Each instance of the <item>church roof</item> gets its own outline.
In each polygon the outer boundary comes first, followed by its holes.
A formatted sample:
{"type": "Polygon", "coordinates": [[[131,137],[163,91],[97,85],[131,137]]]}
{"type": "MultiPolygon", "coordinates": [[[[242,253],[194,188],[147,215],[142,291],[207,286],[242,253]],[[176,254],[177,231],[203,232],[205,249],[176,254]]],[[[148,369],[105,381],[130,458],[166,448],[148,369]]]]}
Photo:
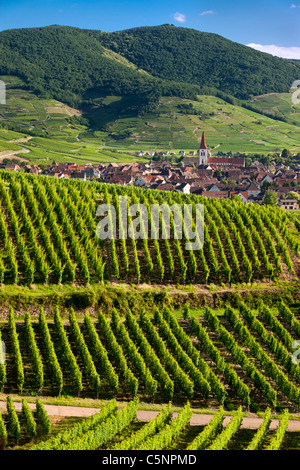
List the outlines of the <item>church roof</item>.
{"type": "Polygon", "coordinates": [[[200,147],[200,149],[207,149],[207,147],[205,138],[205,134],[203,131],[200,147]]]}

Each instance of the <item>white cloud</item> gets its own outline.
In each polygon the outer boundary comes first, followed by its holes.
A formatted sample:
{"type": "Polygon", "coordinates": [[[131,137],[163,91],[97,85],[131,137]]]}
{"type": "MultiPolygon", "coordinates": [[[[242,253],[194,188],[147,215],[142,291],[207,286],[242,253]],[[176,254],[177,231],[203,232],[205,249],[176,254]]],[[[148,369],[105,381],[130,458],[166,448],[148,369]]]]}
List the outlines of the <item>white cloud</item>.
{"type": "Polygon", "coordinates": [[[292,8],[300,8],[300,5],[293,4],[289,7],[292,8]]]}
{"type": "Polygon", "coordinates": [[[209,11],[204,11],[199,15],[202,16],[216,13],[212,10],[207,10],[209,11]]]}
{"type": "Polygon", "coordinates": [[[182,23],[186,22],[186,16],[184,14],[180,13],[179,14],[178,12],[174,14],[174,20],[175,20],[182,23]]]}
{"type": "Polygon", "coordinates": [[[265,52],[278,57],[292,59],[300,59],[300,47],[288,47],[273,45],[264,45],[252,43],[248,44],[247,45],[247,46],[262,52],[265,52]]]}

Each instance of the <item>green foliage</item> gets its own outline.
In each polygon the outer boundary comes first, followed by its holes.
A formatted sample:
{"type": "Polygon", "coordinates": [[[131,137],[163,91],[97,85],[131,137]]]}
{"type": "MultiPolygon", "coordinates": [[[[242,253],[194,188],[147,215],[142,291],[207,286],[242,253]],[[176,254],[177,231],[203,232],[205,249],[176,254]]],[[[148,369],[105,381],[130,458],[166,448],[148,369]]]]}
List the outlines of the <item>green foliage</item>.
{"type": "Polygon", "coordinates": [[[38,398],[36,401],[36,414],[41,430],[41,434],[43,435],[49,435],[52,429],[52,425],[49,417],[42,403],[38,398]]]}
{"type": "MultiPolygon", "coordinates": [[[[43,443],[38,444],[30,448],[30,450],[55,450],[59,448],[59,446],[66,444],[72,439],[75,439],[102,424],[105,420],[114,415],[117,409],[117,402],[113,399],[99,411],[91,416],[65,430],[50,438],[43,443]]],[[[38,399],[37,404],[37,411],[40,415],[41,419],[44,424],[43,430],[43,434],[48,434],[50,430],[46,424],[47,422],[47,416],[42,405],[38,399]]]]}
{"type": "Polygon", "coordinates": [[[259,95],[270,92],[288,92],[289,88],[295,77],[295,70],[300,66],[291,62],[258,52],[251,48],[229,41],[218,35],[170,25],[137,28],[111,33],[93,33],[105,47],[109,47],[154,76],[186,83],[204,85],[216,88],[226,93],[242,98],[246,98],[250,95],[259,95]]]}
{"type": "Polygon", "coordinates": [[[272,205],[273,206],[277,204],[278,199],[275,191],[271,190],[267,190],[265,194],[264,200],[264,204],[268,205],[272,205]]]}
{"type": "Polygon", "coordinates": [[[18,336],[16,329],[15,318],[13,308],[9,308],[9,325],[11,338],[13,355],[16,372],[18,389],[22,393],[24,382],[25,381],[23,363],[18,336]]]}
{"type": "Polygon", "coordinates": [[[19,440],[21,436],[21,428],[18,416],[17,415],[13,402],[10,396],[8,396],[6,400],[7,404],[8,422],[8,428],[10,436],[18,443],[19,440]]]}
{"type": "Polygon", "coordinates": [[[24,398],[22,401],[22,416],[27,434],[32,437],[35,437],[37,433],[36,428],[36,424],[33,413],[32,412],[26,400],[24,398]]]}
{"type": "Polygon", "coordinates": [[[7,431],[5,423],[3,419],[2,413],[0,411],[0,443],[4,448],[7,443],[8,435],[7,436],[7,431]]]}

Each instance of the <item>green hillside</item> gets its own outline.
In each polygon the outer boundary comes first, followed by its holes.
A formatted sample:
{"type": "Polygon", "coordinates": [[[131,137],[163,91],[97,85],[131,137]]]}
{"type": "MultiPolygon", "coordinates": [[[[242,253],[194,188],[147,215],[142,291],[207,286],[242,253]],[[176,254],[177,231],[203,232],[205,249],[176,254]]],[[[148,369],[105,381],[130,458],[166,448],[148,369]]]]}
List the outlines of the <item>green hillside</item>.
{"type": "MultiPolygon", "coordinates": [[[[256,153],[281,152],[283,148],[289,148],[296,152],[300,151],[300,129],[293,125],[275,120],[258,114],[239,106],[234,106],[215,96],[202,96],[198,97],[197,101],[188,100],[172,97],[164,97],[160,99],[160,103],[156,110],[142,116],[126,117],[114,120],[111,115],[111,121],[107,123],[105,128],[108,133],[106,140],[107,145],[129,147],[137,150],[162,149],[178,151],[183,150],[195,150],[199,148],[199,144],[203,130],[205,131],[208,145],[212,151],[256,153]]],[[[95,128],[99,124],[97,118],[100,113],[96,112],[90,116],[95,119],[95,128]]],[[[108,109],[113,105],[107,105],[108,109]]]]}
{"type": "Polygon", "coordinates": [[[228,40],[218,35],[169,25],[162,26],[138,28],[114,33],[59,26],[1,31],[0,36],[0,74],[16,75],[24,79],[29,88],[40,94],[45,94],[50,98],[55,98],[73,105],[84,98],[89,99],[89,92],[96,88],[98,93],[130,95],[138,98],[138,106],[152,101],[156,96],[169,95],[192,97],[199,88],[211,87],[241,98],[272,92],[288,92],[291,83],[300,76],[300,64],[284,59],[280,59],[228,40]]]}
{"type": "Polygon", "coordinates": [[[166,79],[199,85],[204,85],[213,87],[240,98],[249,98],[249,96],[272,92],[287,92],[293,81],[299,78],[299,64],[263,53],[226,39],[218,35],[170,25],[163,25],[154,27],[142,27],[111,33],[93,33],[102,44],[120,54],[144,70],[148,71],[154,76],[166,79]]]}
{"type": "Polygon", "coordinates": [[[175,94],[179,96],[195,96],[195,93],[199,88],[181,83],[177,84],[155,78],[144,72],[139,70],[132,64],[112,51],[108,51],[94,36],[92,31],[69,27],[53,26],[49,27],[1,31],[0,36],[0,74],[18,76],[24,80],[26,88],[46,98],[54,98],[74,106],[82,105],[82,100],[90,101],[91,95],[96,87],[97,95],[115,93],[132,96],[131,106],[141,108],[163,93],[175,94]]]}
{"type": "Polygon", "coordinates": [[[300,106],[293,104],[290,93],[271,93],[265,95],[257,96],[253,97],[251,101],[255,107],[263,112],[272,116],[277,116],[284,119],[288,122],[296,125],[300,125],[300,106]]]}
{"type": "Polygon", "coordinates": [[[1,105],[0,122],[0,157],[5,158],[15,155],[44,165],[53,160],[96,163],[106,161],[130,161],[135,158],[128,152],[142,150],[194,150],[198,148],[201,133],[205,129],[210,150],[215,151],[261,154],[280,152],[285,148],[299,153],[299,115],[289,102],[289,86],[300,73],[300,66],[295,62],[276,58],[238,44],[216,35],[168,25],[140,28],[113,33],[58,26],[4,31],[0,33],[0,77],[7,85],[7,105],[1,105]],[[250,96],[257,95],[251,100],[244,100],[250,96]]]}
{"type": "Polygon", "coordinates": [[[297,153],[300,149],[300,128],[294,125],[269,118],[239,106],[230,104],[220,98],[213,96],[199,95],[196,101],[175,97],[161,97],[157,108],[141,115],[135,111],[123,111],[124,103],[129,101],[129,97],[113,95],[98,98],[96,103],[82,111],[68,106],[58,100],[39,98],[32,92],[19,88],[23,83],[10,76],[0,76],[8,85],[6,105],[1,107],[0,124],[0,157],[16,156],[41,165],[50,163],[54,160],[61,162],[73,161],[79,164],[100,162],[145,160],[145,158],[131,155],[132,151],[167,150],[175,152],[177,156],[180,150],[195,150],[199,147],[202,131],[206,132],[208,145],[212,152],[240,152],[256,154],[264,154],[282,151],[285,147],[297,153]]]}

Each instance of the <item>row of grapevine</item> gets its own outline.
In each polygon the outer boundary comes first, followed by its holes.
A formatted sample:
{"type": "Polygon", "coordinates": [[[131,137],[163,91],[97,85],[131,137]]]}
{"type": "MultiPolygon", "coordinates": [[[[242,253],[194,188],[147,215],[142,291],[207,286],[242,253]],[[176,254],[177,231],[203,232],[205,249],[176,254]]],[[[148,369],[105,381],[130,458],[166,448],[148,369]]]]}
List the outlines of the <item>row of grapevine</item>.
{"type": "Polygon", "coordinates": [[[30,352],[31,357],[33,366],[35,381],[35,385],[39,394],[44,384],[44,370],[43,361],[36,341],[35,334],[33,329],[29,312],[26,312],[25,317],[25,329],[26,337],[28,348],[30,352]]]}
{"type": "Polygon", "coordinates": [[[79,367],[76,359],[69,344],[69,340],[64,327],[60,314],[58,307],[56,307],[54,315],[54,321],[58,335],[59,339],[60,346],[62,349],[62,353],[65,361],[66,361],[68,369],[72,377],[74,388],[78,395],[78,397],[83,388],[82,378],[82,374],[79,367]]]}
{"type": "Polygon", "coordinates": [[[298,383],[300,383],[300,371],[298,366],[293,363],[293,359],[290,351],[291,349],[286,349],[285,345],[278,341],[276,337],[272,333],[267,330],[254,312],[250,309],[244,305],[240,305],[239,311],[245,320],[257,334],[260,340],[267,345],[268,349],[274,354],[279,363],[283,365],[286,370],[295,378],[298,383]]]}
{"type": "Polygon", "coordinates": [[[234,435],[239,429],[243,418],[242,408],[240,407],[234,414],[229,423],[221,433],[219,434],[208,448],[208,450],[225,450],[228,444],[234,435]]]}
{"type": "Polygon", "coordinates": [[[220,403],[224,403],[226,395],[226,391],[222,383],[216,375],[211,368],[204,360],[200,355],[200,351],[195,347],[191,339],[185,332],[178,322],[175,316],[168,307],[165,307],[162,313],[164,318],[169,325],[172,332],[180,345],[195,365],[200,371],[209,384],[211,389],[212,394],[215,396],[220,403]]]}
{"type": "Polygon", "coordinates": [[[282,444],[289,422],[289,414],[288,410],[284,410],[284,412],[280,419],[279,424],[274,435],[271,440],[266,449],[267,450],[279,450],[282,444]]]}
{"type": "Polygon", "coordinates": [[[127,360],[121,347],[118,343],[110,324],[101,310],[98,315],[98,323],[104,337],[106,345],[108,351],[113,351],[113,355],[117,365],[124,379],[124,381],[130,392],[132,396],[136,396],[139,386],[139,381],[133,373],[128,365],[127,360]]]}
{"type": "Polygon", "coordinates": [[[188,445],[187,450],[203,450],[208,447],[220,432],[222,428],[224,417],[224,411],[222,407],[219,410],[210,421],[208,425],[206,425],[203,431],[197,435],[197,437],[193,439],[193,441],[188,445]]]}
{"type": "Polygon", "coordinates": [[[100,377],[96,369],[93,359],[89,350],[87,346],[83,335],[78,324],[76,316],[74,311],[71,307],[69,314],[69,319],[71,330],[72,336],[74,340],[79,354],[83,363],[90,387],[95,393],[97,398],[101,388],[101,382],[100,377]]]}
{"type": "MultiPolygon", "coordinates": [[[[216,331],[220,339],[236,360],[240,364],[247,375],[252,380],[254,384],[263,394],[265,398],[272,407],[276,407],[277,403],[277,392],[270,384],[251,359],[249,359],[243,350],[238,344],[230,332],[222,325],[217,317],[210,309],[206,308],[205,311],[205,316],[211,328],[216,331]]],[[[249,401],[250,403],[250,396],[249,401]]]]}
{"type": "Polygon", "coordinates": [[[249,349],[255,358],[257,358],[262,365],[267,376],[272,378],[276,383],[279,389],[286,396],[294,403],[298,406],[300,405],[300,392],[298,387],[294,383],[290,381],[288,376],[281,370],[275,362],[263,349],[258,342],[257,342],[249,331],[247,327],[239,317],[237,313],[229,307],[225,312],[226,316],[243,342],[249,349]]]}
{"type": "MultiPolygon", "coordinates": [[[[230,364],[225,362],[224,358],[222,357],[218,348],[214,344],[210,338],[205,327],[195,318],[190,319],[193,334],[196,336],[205,351],[216,365],[218,370],[223,374],[231,387],[235,390],[238,397],[243,400],[246,405],[249,405],[250,401],[250,389],[242,380],[238,375],[234,369],[230,364]]],[[[221,397],[221,402],[225,401],[227,394],[226,390],[221,397]]]]}
{"type": "Polygon", "coordinates": [[[282,401],[300,405],[299,391],[300,375],[298,365],[294,363],[290,333],[284,333],[284,326],[274,312],[261,306],[258,314],[241,303],[238,310],[227,308],[224,316],[219,317],[210,309],[199,312],[203,319],[197,319],[184,309],[185,322],[179,322],[174,313],[165,306],[161,311],[154,309],[153,320],[143,309],[137,317],[128,309],[123,320],[117,310],[113,309],[111,321],[100,311],[95,321],[87,311],[81,322],[72,308],[69,312],[68,321],[65,325],[58,308],[54,310],[53,323],[48,322],[41,307],[38,322],[32,323],[29,313],[25,314],[24,321],[16,323],[12,307],[9,312],[9,322],[1,327],[1,336],[7,347],[7,364],[0,364],[2,390],[10,394],[15,387],[22,394],[26,381],[26,392],[46,392],[50,386],[52,394],[91,392],[96,395],[125,396],[129,392],[131,397],[139,395],[168,400],[183,394],[188,400],[195,399],[228,406],[232,399],[238,400],[248,407],[254,406],[258,390],[271,407],[277,407],[282,401]],[[268,330],[264,323],[270,323],[276,330],[276,334],[268,330]],[[27,345],[22,353],[20,342],[27,345]]]}
{"type": "Polygon", "coordinates": [[[157,416],[157,417],[151,420],[146,424],[138,431],[132,435],[128,438],[123,440],[115,445],[113,449],[116,450],[131,450],[138,449],[146,441],[153,437],[163,429],[170,421],[172,417],[172,408],[170,402],[157,416]]]}
{"type": "Polygon", "coordinates": [[[84,317],[84,324],[86,328],[90,342],[91,346],[91,352],[94,357],[95,363],[99,363],[99,369],[107,379],[110,387],[111,393],[117,394],[119,390],[119,378],[115,370],[110,361],[106,350],[101,341],[97,332],[96,327],[87,311],[84,317]]]}
{"type": "MultiPolygon", "coordinates": [[[[134,400],[121,407],[117,407],[117,401],[113,399],[103,406],[101,410],[42,441],[32,445],[29,450],[90,450],[103,449],[115,451],[139,450],[156,451],[173,449],[186,440],[186,436],[190,433],[192,412],[189,402],[178,412],[177,417],[174,417],[171,403],[164,407],[155,418],[137,428],[133,426],[137,418],[138,400],[134,400]],[[125,437],[121,434],[125,430],[125,437]]],[[[225,450],[234,446],[234,439],[239,439],[238,434],[241,430],[244,417],[241,406],[234,411],[227,424],[224,424],[225,414],[222,405],[198,434],[185,444],[185,449],[189,451],[202,450],[225,450]]],[[[261,423],[257,429],[252,431],[253,437],[244,445],[243,450],[280,450],[287,435],[290,416],[287,410],[283,411],[278,420],[278,424],[274,432],[269,431],[272,419],[270,408],[267,408],[261,423]]],[[[36,432],[32,432],[36,427],[36,421],[34,424],[33,413],[25,402],[22,407],[22,422],[28,436],[36,436],[36,432]]],[[[19,426],[14,424],[20,432],[20,422],[10,399],[11,422],[18,420],[19,426]]],[[[4,437],[7,430],[3,420],[0,414],[0,431],[4,437]]]]}
{"type": "Polygon", "coordinates": [[[150,343],[155,350],[157,355],[164,361],[164,366],[172,375],[174,381],[186,395],[189,399],[193,396],[194,392],[194,385],[192,381],[179,365],[177,361],[168,349],[165,343],[161,337],[158,333],[154,326],[145,312],[141,312],[140,319],[140,324],[143,330],[146,334],[148,338],[150,343]]]}
{"type": "Polygon", "coordinates": [[[163,450],[168,448],[180,435],[183,431],[190,420],[192,415],[192,411],[188,402],[177,417],[172,420],[170,424],[167,425],[160,431],[155,435],[145,440],[143,444],[142,443],[136,450],[163,450]]]}
{"type": "Polygon", "coordinates": [[[92,429],[87,430],[85,433],[70,439],[68,441],[57,446],[57,450],[96,450],[113,439],[113,438],[125,428],[130,425],[136,417],[137,414],[138,400],[134,399],[122,408],[114,415],[106,419],[92,429]]]}
{"type": "Polygon", "coordinates": [[[23,388],[25,379],[23,363],[18,336],[16,329],[15,318],[13,308],[9,308],[9,314],[8,319],[11,338],[13,361],[16,372],[17,386],[21,394],[23,388]]]}
{"type": "Polygon", "coordinates": [[[210,386],[206,379],[204,378],[202,373],[199,368],[197,368],[192,360],[189,356],[184,350],[179,343],[176,337],[173,333],[168,323],[164,320],[163,316],[158,309],[155,309],[154,316],[155,323],[158,325],[160,334],[166,343],[173,355],[177,360],[182,369],[186,371],[190,377],[194,384],[194,388],[199,392],[205,397],[208,398],[210,394],[211,390],[210,386]]]}
{"type": "Polygon", "coordinates": [[[115,414],[117,410],[117,403],[115,399],[113,399],[106,404],[102,409],[89,417],[84,419],[83,421],[75,424],[63,431],[51,437],[44,442],[35,445],[31,447],[31,450],[56,450],[58,449],[72,440],[79,438],[89,431],[94,429],[102,424],[109,418],[115,414]]]}
{"type": "Polygon", "coordinates": [[[137,347],[130,337],[126,328],[124,324],[120,319],[120,317],[115,308],[112,313],[112,321],[113,329],[117,337],[123,348],[126,352],[127,359],[134,367],[137,371],[145,387],[146,393],[150,396],[154,396],[157,391],[158,383],[156,379],[154,379],[150,370],[146,364],[143,357],[139,352],[137,347]]]}
{"type": "Polygon", "coordinates": [[[138,323],[130,311],[126,315],[126,325],[129,330],[132,334],[139,350],[147,362],[152,373],[155,378],[160,385],[163,389],[164,396],[168,399],[172,399],[174,392],[174,382],[169,376],[162,364],[158,356],[153,349],[144,334],[138,323]]]}
{"type": "Polygon", "coordinates": [[[40,400],[36,400],[36,411],[32,410],[26,399],[22,399],[21,411],[17,412],[11,396],[7,396],[6,401],[6,407],[7,411],[6,418],[0,413],[0,441],[3,450],[8,445],[18,445],[21,439],[33,439],[38,436],[46,436],[51,430],[51,423],[48,415],[43,405],[40,400]],[[47,428],[43,423],[47,420],[48,422],[47,428]]]}
{"type": "Polygon", "coordinates": [[[263,421],[259,427],[253,438],[247,447],[247,450],[260,450],[262,444],[268,432],[271,422],[271,409],[267,407],[263,421]]]}
{"type": "Polygon", "coordinates": [[[48,366],[50,369],[51,374],[58,396],[61,392],[63,387],[63,375],[51,337],[48,326],[45,314],[43,308],[41,308],[39,314],[39,323],[42,340],[44,345],[47,357],[48,366]]]}

